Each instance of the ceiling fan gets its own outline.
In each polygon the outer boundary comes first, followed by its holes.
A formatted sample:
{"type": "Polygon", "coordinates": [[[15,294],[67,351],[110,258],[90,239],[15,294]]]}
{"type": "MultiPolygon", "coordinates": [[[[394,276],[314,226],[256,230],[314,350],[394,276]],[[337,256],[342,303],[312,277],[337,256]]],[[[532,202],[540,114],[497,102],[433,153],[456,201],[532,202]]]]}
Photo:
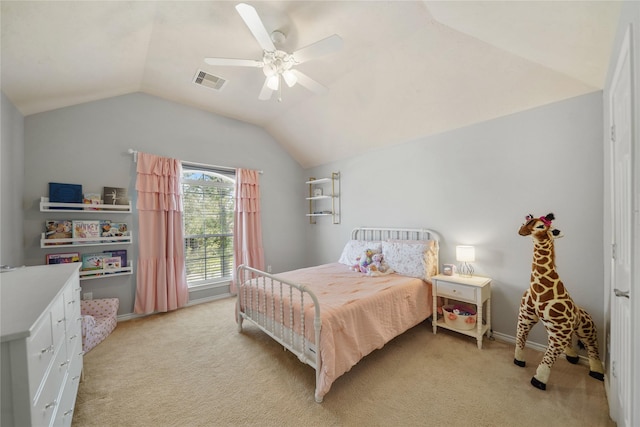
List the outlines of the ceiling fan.
{"type": "Polygon", "coordinates": [[[204,58],[205,63],[211,65],[230,66],[253,67],[261,68],[266,78],[258,98],[262,100],[270,99],[274,91],[278,91],[278,100],[282,101],[281,94],[283,80],[290,88],[297,83],[317,94],[322,94],[328,91],[326,87],[293,67],[299,64],[338,51],[342,46],[342,39],[335,34],[290,53],[277,49],[273,42],[281,43],[286,39],[285,35],[279,31],[268,33],[254,7],[244,3],[236,4],[236,9],[263,50],[263,56],[261,60],[222,58],[204,58]]]}

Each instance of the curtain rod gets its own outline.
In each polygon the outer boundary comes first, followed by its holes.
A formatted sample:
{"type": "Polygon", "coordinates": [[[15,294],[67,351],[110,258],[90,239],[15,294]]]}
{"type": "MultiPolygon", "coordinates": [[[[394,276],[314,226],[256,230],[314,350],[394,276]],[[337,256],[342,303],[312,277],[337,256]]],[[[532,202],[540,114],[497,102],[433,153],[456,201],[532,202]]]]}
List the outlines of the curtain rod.
{"type": "MultiPolygon", "coordinates": [[[[237,170],[235,169],[236,168],[213,165],[206,164],[187,161],[181,161],[182,163],[190,166],[214,168],[225,170],[233,171],[237,170]]],[[[128,148],[128,153],[133,155],[134,162],[137,162],[137,157],[138,151],[130,148],[129,150],[128,148]]],[[[263,170],[259,170],[258,172],[259,174],[263,174],[263,170]]]]}

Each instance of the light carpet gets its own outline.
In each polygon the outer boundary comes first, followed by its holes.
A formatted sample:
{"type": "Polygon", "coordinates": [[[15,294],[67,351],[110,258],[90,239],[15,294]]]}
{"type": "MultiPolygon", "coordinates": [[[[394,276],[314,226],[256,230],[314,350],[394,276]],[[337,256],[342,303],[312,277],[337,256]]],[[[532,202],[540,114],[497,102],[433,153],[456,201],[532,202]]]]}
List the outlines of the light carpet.
{"type": "Polygon", "coordinates": [[[243,333],[238,332],[234,318],[235,299],[225,299],[120,323],[110,336],[85,356],[84,379],[80,385],[72,426],[380,426],[581,426],[615,426],[608,416],[608,407],[603,383],[588,376],[588,365],[572,365],[562,358],[555,363],[546,391],[535,389],[529,382],[542,355],[539,351],[527,350],[527,367],[523,369],[513,365],[514,345],[498,341],[485,340],[481,351],[473,338],[440,329],[434,336],[429,320],[416,326],[366,357],[336,381],[320,405],[314,401],[315,372],[250,323],[244,322],[243,333]]]}

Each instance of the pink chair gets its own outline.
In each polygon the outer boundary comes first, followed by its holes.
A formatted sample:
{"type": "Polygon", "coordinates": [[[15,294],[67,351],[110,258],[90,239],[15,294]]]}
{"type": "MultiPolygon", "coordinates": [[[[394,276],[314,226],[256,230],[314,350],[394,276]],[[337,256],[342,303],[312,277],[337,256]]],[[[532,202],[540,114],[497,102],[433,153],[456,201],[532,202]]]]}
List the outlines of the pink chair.
{"type": "Polygon", "coordinates": [[[82,328],[82,333],[83,351],[87,353],[106,338],[115,328],[117,324],[116,316],[119,306],[119,299],[115,298],[83,300],[81,302],[82,328]]]}

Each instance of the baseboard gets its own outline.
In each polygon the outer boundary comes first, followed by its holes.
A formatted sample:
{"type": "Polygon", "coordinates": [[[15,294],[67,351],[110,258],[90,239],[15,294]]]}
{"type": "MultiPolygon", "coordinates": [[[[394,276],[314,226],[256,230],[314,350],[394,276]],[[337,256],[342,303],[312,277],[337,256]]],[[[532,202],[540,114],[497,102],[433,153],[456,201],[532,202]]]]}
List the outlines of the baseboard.
{"type": "MultiPolygon", "coordinates": [[[[509,335],[496,332],[492,332],[492,336],[497,340],[515,345],[516,341],[515,336],[511,336],[509,335]]],[[[544,352],[546,351],[547,346],[536,342],[527,341],[525,347],[533,349],[537,351],[544,352]]],[[[589,366],[588,358],[582,355],[578,355],[580,360],[579,364],[584,364],[589,366]]],[[[567,358],[563,352],[560,357],[567,358]]]]}
{"type": "MultiPolygon", "coordinates": [[[[184,307],[188,307],[217,300],[224,299],[232,297],[232,294],[220,294],[222,295],[217,295],[209,297],[201,298],[188,302],[184,307]]],[[[130,313],[117,316],[117,321],[122,322],[144,317],[149,316],[147,315],[157,314],[157,312],[147,314],[140,314],[130,313]]]]}

